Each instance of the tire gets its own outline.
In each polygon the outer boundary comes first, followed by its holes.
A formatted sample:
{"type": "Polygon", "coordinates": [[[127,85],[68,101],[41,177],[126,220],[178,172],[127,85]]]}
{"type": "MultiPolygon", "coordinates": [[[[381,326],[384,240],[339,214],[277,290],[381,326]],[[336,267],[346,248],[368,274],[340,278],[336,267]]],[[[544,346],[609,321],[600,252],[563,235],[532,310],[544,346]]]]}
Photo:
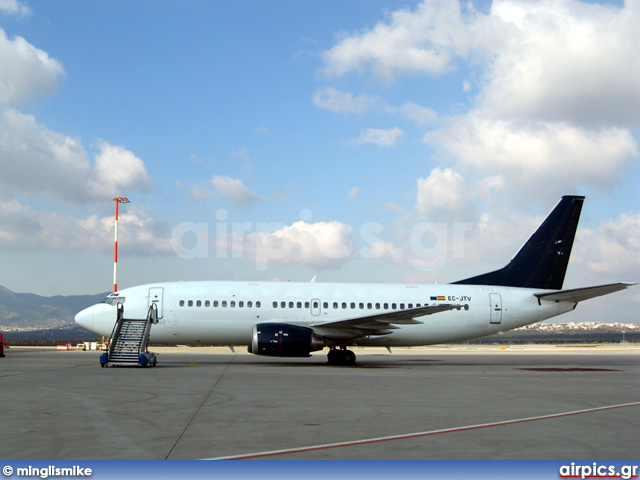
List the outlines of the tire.
{"type": "Polygon", "coordinates": [[[356,356],[354,352],[350,350],[345,350],[344,353],[343,360],[343,364],[346,365],[355,365],[356,363],[356,356]]]}

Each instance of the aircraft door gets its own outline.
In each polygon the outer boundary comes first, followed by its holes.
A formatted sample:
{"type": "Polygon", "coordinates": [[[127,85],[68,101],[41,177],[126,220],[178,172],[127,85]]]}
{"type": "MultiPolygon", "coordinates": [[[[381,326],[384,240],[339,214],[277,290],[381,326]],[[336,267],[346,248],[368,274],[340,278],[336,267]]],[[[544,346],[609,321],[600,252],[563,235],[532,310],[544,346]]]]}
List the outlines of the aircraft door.
{"type": "Polygon", "coordinates": [[[489,294],[490,310],[490,324],[500,324],[502,319],[502,299],[500,294],[496,293],[489,294]]]}
{"type": "Polygon", "coordinates": [[[163,287],[153,287],[149,289],[149,306],[156,303],[158,315],[158,320],[163,318],[163,287]]]}

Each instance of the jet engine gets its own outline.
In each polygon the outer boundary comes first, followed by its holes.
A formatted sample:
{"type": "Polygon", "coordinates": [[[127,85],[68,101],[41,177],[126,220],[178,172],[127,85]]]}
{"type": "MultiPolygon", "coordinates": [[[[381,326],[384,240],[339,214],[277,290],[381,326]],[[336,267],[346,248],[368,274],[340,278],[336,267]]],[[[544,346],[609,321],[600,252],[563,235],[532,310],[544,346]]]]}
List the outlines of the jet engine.
{"type": "Polygon", "coordinates": [[[288,357],[304,357],[309,356],[312,351],[322,350],[324,346],[324,339],[314,333],[311,328],[283,323],[262,323],[253,326],[251,343],[248,347],[248,352],[258,355],[288,357]]]}

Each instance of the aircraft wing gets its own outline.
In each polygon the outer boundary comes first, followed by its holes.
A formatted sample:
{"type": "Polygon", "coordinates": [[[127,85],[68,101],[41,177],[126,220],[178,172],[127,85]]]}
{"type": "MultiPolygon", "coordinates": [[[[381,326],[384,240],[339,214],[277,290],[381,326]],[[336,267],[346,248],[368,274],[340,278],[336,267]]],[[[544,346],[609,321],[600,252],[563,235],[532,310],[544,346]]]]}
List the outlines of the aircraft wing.
{"type": "Polygon", "coordinates": [[[628,283],[623,282],[619,283],[582,288],[549,292],[535,293],[534,295],[539,299],[559,302],[560,301],[566,301],[576,303],[582,301],[616,292],[630,287],[636,285],[636,283],[628,283]]]}
{"type": "Polygon", "coordinates": [[[438,304],[440,305],[426,306],[403,310],[333,321],[319,323],[310,325],[316,334],[326,337],[339,339],[356,338],[366,336],[388,335],[400,325],[423,324],[415,318],[464,307],[462,305],[450,304],[438,304]]]}

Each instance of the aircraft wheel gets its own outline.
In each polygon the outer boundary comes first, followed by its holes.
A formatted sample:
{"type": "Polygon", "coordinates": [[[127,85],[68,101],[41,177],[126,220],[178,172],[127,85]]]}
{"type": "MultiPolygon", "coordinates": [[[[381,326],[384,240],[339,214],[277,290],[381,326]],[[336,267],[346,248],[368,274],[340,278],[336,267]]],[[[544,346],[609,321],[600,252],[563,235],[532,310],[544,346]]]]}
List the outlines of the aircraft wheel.
{"type": "Polygon", "coordinates": [[[350,350],[344,350],[343,353],[344,364],[347,365],[355,365],[356,363],[356,356],[354,352],[350,350]]]}
{"type": "Polygon", "coordinates": [[[328,352],[327,358],[328,360],[328,364],[333,365],[338,365],[340,364],[340,360],[341,354],[340,350],[332,349],[328,352]]]}
{"type": "Polygon", "coordinates": [[[331,349],[328,354],[328,364],[333,365],[356,365],[356,356],[354,352],[346,349],[331,349]]]}

